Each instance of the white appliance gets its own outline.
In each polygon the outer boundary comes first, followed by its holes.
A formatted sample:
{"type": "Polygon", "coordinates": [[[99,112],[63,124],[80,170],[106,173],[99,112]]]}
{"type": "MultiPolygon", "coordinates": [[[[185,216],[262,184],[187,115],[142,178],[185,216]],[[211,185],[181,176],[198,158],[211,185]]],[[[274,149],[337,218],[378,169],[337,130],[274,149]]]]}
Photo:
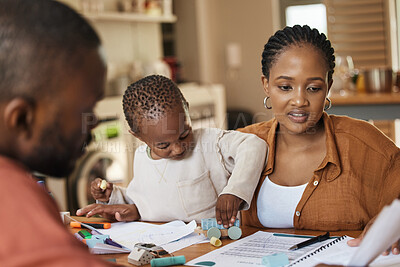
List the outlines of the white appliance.
{"type": "Polygon", "coordinates": [[[189,104],[189,111],[192,122],[193,129],[202,127],[205,128],[212,127],[224,129],[227,129],[226,112],[226,98],[225,87],[220,84],[215,84],[201,85],[194,83],[187,83],[178,85],[189,104]]]}
{"type": "Polygon", "coordinates": [[[47,186],[55,198],[61,210],[69,210],[73,214],[79,208],[94,202],[90,192],[90,184],[95,178],[100,177],[121,186],[127,186],[133,174],[133,158],[135,149],[139,145],[139,141],[128,133],[128,126],[125,120],[122,107],[122,96],[106,97],[96,105],[95,112],[98,118],[99,124],[96,128],[92,130],[92,140],[87,147],[85,154],[79,159],[72,174],[67,179],[51,178],[46,179],[47,186]]]}

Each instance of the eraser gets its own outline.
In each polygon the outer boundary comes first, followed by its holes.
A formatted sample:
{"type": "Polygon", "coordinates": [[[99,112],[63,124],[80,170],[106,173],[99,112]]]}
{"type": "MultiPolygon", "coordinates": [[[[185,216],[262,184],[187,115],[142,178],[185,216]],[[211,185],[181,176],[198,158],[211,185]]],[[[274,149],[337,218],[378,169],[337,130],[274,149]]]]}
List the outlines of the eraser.
{"type": "Polygon", "coordinates": [[[220,238],[221,236],[221,231],[216,227],[211,227],[207,232],[207,236],[210,240],[213,237],[220,238]]]}
{"type": "Polygon", "coordinates": [[[242,233],[241,229],[240,228],[236,226],[233,226],[228,229],[228,235],[230,239],[235,240],[239,239],[241,237],[242,233]]]}
{"type": "Polygon", "coordinates": [[[212,238],[211,236],[210,242],[212,245],[218,247],[222,245],[222,244],[221,240],[213,236],[212,238]]]}
{"type": "Polygon", "coordinates": [[[107,181],[103,179],[101,182],[100,187],[103,191],[104,190],[107,188],[107,181]]]}
{"type": "Polygon", "coordinates": [[[269,255],[262,258],[262,263],[264,266],[271,267],[277,267],[284,266],[289,264],[289,260],[287,255],[284,253],[274,253],[276,254],[269,255]]]}
{"type": "Polygon", "coordinates": [[[172,256],[174,257],[169,257],[157,258],[153,259],[150,261],[151,267],[164,266],[178,265],[182,265],[186,263],[186,261],[185,256],[172,256]]]}

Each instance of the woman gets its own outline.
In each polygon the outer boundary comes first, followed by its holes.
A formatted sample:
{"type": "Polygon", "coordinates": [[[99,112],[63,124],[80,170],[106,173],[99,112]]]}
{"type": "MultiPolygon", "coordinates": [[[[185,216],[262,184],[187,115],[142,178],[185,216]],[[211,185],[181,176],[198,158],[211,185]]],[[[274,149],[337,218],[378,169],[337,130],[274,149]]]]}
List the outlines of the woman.
{"type": "Polygon", "coordinates": [[[251,226],[289,228],[333,231],[338,230],[362,230],[377,213],[387,204],[400,195],[400,151],[393,142],[373,126],[366,122],[346,117],[329,115],[323,111],[331,106],[328,96],[335,64],[334,50],[325,35],[307,26],[297,26],[280,29],[268,41],[262,54],[262,83],[267,96],[264,100],[265,108],[273,110],[275,118],[269,121],[248,126],[240,131],[256,134],[267,142],[270,149],[268,160],[253,198],[250,210],[242,213],[242,224],[251,226]]]}

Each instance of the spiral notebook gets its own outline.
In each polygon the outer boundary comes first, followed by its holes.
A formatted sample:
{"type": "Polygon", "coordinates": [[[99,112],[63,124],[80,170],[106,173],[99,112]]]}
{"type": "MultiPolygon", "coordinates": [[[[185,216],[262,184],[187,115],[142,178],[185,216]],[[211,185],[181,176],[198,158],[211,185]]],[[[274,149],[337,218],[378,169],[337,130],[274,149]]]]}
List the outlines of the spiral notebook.
{"type": "Polygon", "coordinates": [[[369,264],[369,266],[400,266],[400,255],[395,255],[391,254],[387,256],[382,256],[381,253],[388,248],[395,242],[400,239],[400,199],[395,199],[391,204],[384,207],[377,217],[374,222],[365,235],[359,247],[349,247],[346,242],[352,238],[347,236],[343,236],[306,254],[306,255],[292,262],[289,266],[300,267],[307,266],[313,266],[320,263],[356,266],[365,266],[369,264]]]}
{"type": "MultiPolygon", "coordinates": [[[[321,263],[336,265],[347,265],[356,266],[352,260],[354,259],[354,256],[359,248],[357,247],[350,247],[347,245],[347,241],[353,239],[353,238],[346,236],[342,236],[336,239],[335,239],[327,244],[320,247],[319,248],[308,253],[298,259],[294,260],[288,267],[305,267],[314,266],[321,263]]],[[[384,266],[400,266],[400,255],[393,255],[391,254],[387,256],[378,256],[369,266],[383,267],[384,266]]],[[[365,266],[365,263],[360,263],[360,266],[365,266]]]]}

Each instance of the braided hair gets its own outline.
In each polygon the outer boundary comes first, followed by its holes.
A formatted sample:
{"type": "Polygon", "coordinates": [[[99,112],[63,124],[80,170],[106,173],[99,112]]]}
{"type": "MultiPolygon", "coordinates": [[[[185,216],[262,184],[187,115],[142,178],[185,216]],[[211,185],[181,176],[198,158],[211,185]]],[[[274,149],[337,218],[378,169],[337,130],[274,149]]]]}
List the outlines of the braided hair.
{"type": "Polygon", "coordinates": [[[159,119],[165,116],[167,112],[180,105],[182,105],[186,112],[188,109],[188,104],[177,85],[173,81],[166,77],[159,75],[150,75],[133,83],[128,87],[123,96],[123,108],[126,120],[132,131],[136,133],[140,133],[140,123],[146,119],[159,119]]]}
{"type": "Polygon", "coordinates": [[[308,44],[314,47],[321,52],[328,69],[328,81],[331,81],[335,65],[335,61],[334,50],[330,42],[323,33],[319,33],[318,29],[312,29],[306,25],[302,26],[296,25],[292,27],[286,27],[282,30],[277,31],[274,35],[270,37],[263,50],[261,64],[262,62],[262,72],[265,77],[269,79],[270,69],[276,61],[278,57],[290,47],[297,46],[303,44],[308,44]]]}

